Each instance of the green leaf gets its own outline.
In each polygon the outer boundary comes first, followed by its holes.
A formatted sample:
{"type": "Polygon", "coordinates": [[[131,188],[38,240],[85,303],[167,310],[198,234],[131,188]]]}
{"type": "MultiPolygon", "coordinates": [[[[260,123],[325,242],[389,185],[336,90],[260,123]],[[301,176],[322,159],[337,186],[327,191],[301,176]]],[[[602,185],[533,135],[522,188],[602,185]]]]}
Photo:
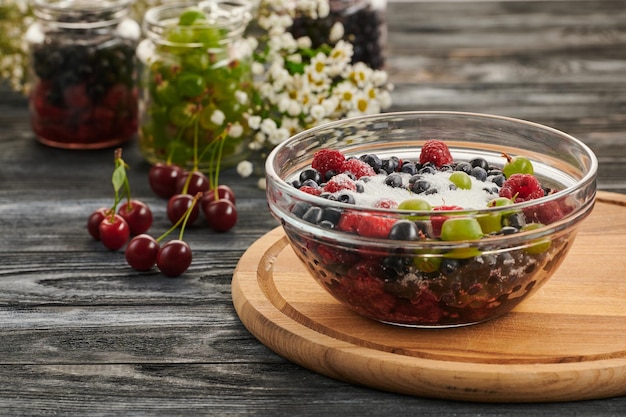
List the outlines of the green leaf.
{"type": "Polygon", "coordinates": [[[287,70],[291,75],[298,74],[302,74],[304,73],[305,65],[304,63],[297,63],[290,61],[285,61],[285,67],[287,70]]]}
{"type": "Polygon", "coordinates": [[[115,191],[118,192],[124,184],[126,179],[126,173],[124,164],[120,164],[120,165],[116,167],[113,173],[112,178],[112,183],[115,191]]]}

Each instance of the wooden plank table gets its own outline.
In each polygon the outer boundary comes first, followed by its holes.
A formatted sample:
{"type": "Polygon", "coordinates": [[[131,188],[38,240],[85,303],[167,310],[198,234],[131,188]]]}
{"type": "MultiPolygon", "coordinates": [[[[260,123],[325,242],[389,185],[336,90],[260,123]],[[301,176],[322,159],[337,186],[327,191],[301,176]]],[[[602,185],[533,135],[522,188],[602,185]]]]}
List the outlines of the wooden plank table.
{"type": "MultiPolygon", "coordinates": [[[[563,403],[498,404],[446,401],[394,394],[340,382],[302,368],[278,356],[258,342],[241,323],[232,304],[231,291],[232,274],[245,249],[278,224],[268,213],[264,193],[256,187],[256,179],[240,179],[232,170],[222,177],[237,193],[240,218],[235,230],[219,235],[197,226],[184,235],[194,250],[194,262],[183,278],[169,279],[154,273],[135,273],[126,266],[122,252],[107,252],[87,235],[85,225],[89,212],[111,201],[111,150],[74,152],[51,149],[37,144],[30,130],[26,100],[3,89],[0,95],[0,382],[0,415],[168,415],[318,415],[549,416],[613,416],[625,414],[626,397],[563,403]]],[[[626,1],[435,1],[390,2],[388,9],[389,37],[388,69],[394,85],[394,110],[456,110],[491,113],[533,120],[568,132],[590,145],[598,155],[600,166],[598,182],[601,191],[626,192],[626,1]]],[[[164,202],[151,194],[146,179],[148,168],[133,142],[123,148],[135,196],[150,203],[155,215],[154,231],[167,230],[164,202]]]]}

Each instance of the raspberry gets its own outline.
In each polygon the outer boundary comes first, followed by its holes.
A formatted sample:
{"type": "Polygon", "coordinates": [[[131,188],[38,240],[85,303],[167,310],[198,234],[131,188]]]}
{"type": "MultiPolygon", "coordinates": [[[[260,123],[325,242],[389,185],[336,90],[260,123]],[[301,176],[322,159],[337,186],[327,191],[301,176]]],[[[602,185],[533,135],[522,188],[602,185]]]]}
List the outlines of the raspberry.
{"type": "Polygon", "coordinates": [[[321,193],[321,189],[309,186],[301,186],[299,189],[299,190],[312,195],[319,196],[321,193]]]}
{"type": "Polygon", "coordinates": [[[362,215],[356,227],[356,231],[358,235],[367,237],[378,238],[387,238],[392,227],[396,220],[391,218],[380,217],[371,215],[362,215]]]}
{"type": "Polygon", "coordinates": [[[505,181],[499,193],[499,196],[511,199],[515,198],[513,202],[517,203],[527,201],[543,197],[544,195],[544,191],[536,177],[529,174],[513,174],[505,181]]]}
{"type": "Polygon", "coordinates": [[[341,174],[335,176],[330,180],[328,182],[324,187],[324,191],[331,193],[333,193],[344,190],[356,191],[356,185],[347,175],[341,174]]]}
{"type": "Polygon", "coordinates": [[[336,150],[327,149],[323,149],[316,152],[313,159],[312,164],[312,168],[316,169],[323,177],[327,171],[334,170],[332,171],[340,172],[343,164],[345,160],[345,156],[340,151],[336,150]]]}
{"type": "Polygon", "coordinates": [[[338,250],[327,245],[320,244],[317,248],[317,252],[320,257],[322,262],[327,265],[335,264],[344,265],[350,265],[356,263],[358,260],[358,256],[347,251],[343,250],[338,250]]]}
{"type": "Polygon", "coordinates": [[[337,229],[341,231],[346,232],[356,233],[357,228],[360,221],[360,215],[356,213],[352,212],[344,212],[341,217],[337,225],[337,229]]]}
{"type": "Polygon", "coordinates": [[[382,197],[374,203],[374,207],[377,208],[381,208],[394,209],[398,207],[398,203],[394,200],[387,198],[382,197]]]}
{"type": "Polygon", "coordinates": [[[358,159],[348,159],[343,162],[340,172],[351,173],[358,178],[366,176],[374,176],[377,174],[374,170],[370,165],[365,162],[358,159]]]}
{"type": "Polygon", "coordinates": [[[442,167],[443,165],[452,164],[453,162],[453,158],[447,146],[444,142],[437,140],[427,140],[421,150],[419,162],[423,165],[429,162],[433,164],[438,168],[442,167]]]}
{"type": "Polygon", "coordinates": [[[568,206],[564,201],[552,201],[538,206],[534,206],[524,210],[525,215],[530,222],[536,222],[547,225],[559,220],[572,211],[572,207],[568,206]]]}

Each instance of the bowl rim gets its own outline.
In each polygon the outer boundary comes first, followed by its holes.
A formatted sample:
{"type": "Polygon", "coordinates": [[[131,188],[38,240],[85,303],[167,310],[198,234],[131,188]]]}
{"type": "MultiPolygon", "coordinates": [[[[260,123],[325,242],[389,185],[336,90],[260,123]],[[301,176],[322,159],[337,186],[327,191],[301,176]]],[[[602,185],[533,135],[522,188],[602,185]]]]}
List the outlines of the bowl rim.
{"type": "MultiPolygon", "coordinates": [[[[488,120],[494,120],[525,125],[563,137],[579,147],[589,159],[589,170],[573,185],[562,189],[556,192],[540,198],[514,204],[515,208],[522,210],[526,208],[546,204],[558,200],[578,189],[584,188],[589,184],[596,181],[598,166],[597,157],[590,147],[580,140],[569,134],[557,129],[538,123],[522,119],[484,113],[452,111],[400,111],[357,116],[328,122],[297,133],[276,146],[268,155],[265,162],[265,175],[267,180],[272,182],[283,192],[292,193],[301,200],[314,204],[319,201],[319,197],[306,193],[295,188],[276,173],[272,163],[280,152],[299,139],[317,134],[322,131],[326,131],[335,127],[343,126],[364,121],[370,121],[404,117],[434,116],[469,117],[488,120]]],[[[428,215],[433,213],[429,210],[405,210],[365,207],[327,200],[324,205],[361,212],[365,212],[380,215],[405,215],[409,213],[419,215],[428,215]]],[[[498,207],[486,207],[478,209],[454,210],[438,210],[437,214],[441,215],[452,214],[462,215],[463,213],[482,214],[494,213],[511,209],[510,205],[498,207]]],[[[594,197],[596,191],[594,187],[594,197]]]]}

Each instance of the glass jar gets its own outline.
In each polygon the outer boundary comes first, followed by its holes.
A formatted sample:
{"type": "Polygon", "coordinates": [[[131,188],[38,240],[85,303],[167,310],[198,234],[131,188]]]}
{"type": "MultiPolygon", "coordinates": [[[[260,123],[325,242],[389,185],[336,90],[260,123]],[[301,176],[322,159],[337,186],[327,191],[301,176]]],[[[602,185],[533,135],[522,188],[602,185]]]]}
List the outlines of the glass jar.
{"type": "Polygon", "coordinates": [[[140,66],[140,118],[139,141],[141,153],[151,163],[162,162],[175,164],[187,169],[195,169],[209,173],[218,166],[225,167],[232,166],[246,157],[250,135],[246,115],[250,108],[252,95],[252,51],[248,41],[243,39],[244,32],[251,19],[252,1],[211,0],[198,3],[168,4],[148,10],[144,18],[143,29],[146,36],[137,49],[140,66]]]}
{"type": "Polygon", "coordinates": [[[329,0],[329,14],[324,17],[313,18],[306,16],[299,16],[295,18],[290,31],[295,38],[309,36],[315,49],[325,43],[332,46],[340,39],[351,43],[354,48],[352,62],[363,62],[373,69],[383,69],[385,62],[387,35],[386,12],[387,0],[329,0]],[[336,25],[340,23],[340,28],[336,25]]]}
{"type": "Polygon", "coordinates": [[[36,20],[28,29],[25,37],[29,47],[30,109],[32,129],[40,142],[55,147],[73,149],[91,149],[116,146],[134,137],[137,131],[138,111],[138,95],[136,81],[135,49],[141,33],[139,25],[128,16],[132,0],[87,1],[83,0],[34,0],[33,5],[36,20]]]}

